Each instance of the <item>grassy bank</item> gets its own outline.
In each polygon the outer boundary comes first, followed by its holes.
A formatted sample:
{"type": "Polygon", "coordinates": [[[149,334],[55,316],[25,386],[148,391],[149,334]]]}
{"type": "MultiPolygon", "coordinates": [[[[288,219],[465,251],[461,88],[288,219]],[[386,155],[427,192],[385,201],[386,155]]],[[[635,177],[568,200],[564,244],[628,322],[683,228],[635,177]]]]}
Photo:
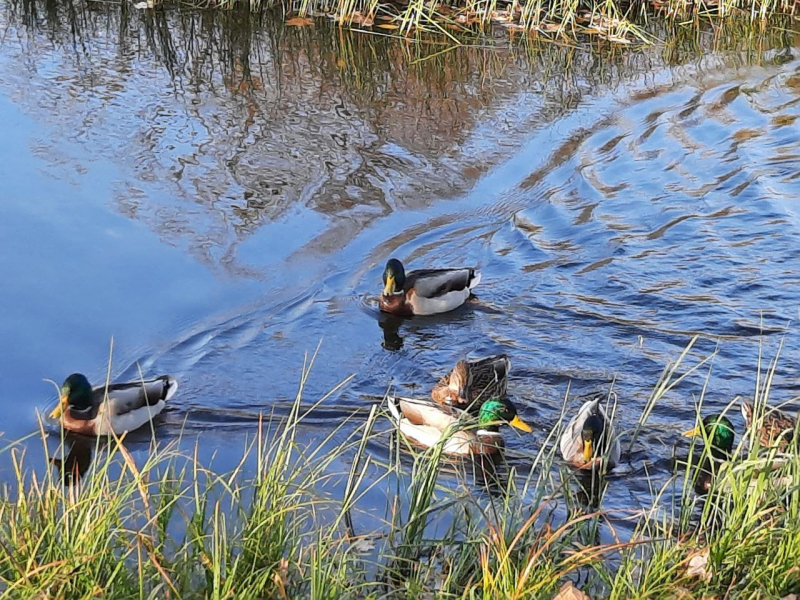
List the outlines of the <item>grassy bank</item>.
{"type": "MultiPolygon", "coordinates": [[[[455,2],[430,0],[190,0],[198,8],[245,9],[255,12],[277,8],[287,15],[287,24],[294,26],[310,26],[314,24],[312,17],[332,19],[345,26],[379,35],[406,36],[416,32],[436,32],[458,43],[475,35],[492,34],[492,28],[531,35],[547,39],[574,42],[581,39],[599,39],[618,44],[645,43],[655,41],[644,32],[648,20],[661,19],[679,26],[708,20],[719,27],[730,21],[744,21],[762,28],[774,26],[785,28],[798,12],[798,0],[619,0],[459,0],[455,2]]],[[[152,9],[163,5],[166,0],[145,0],[136,4],[140,8],[152,9]]]]}
{"type": "MultiPolygon", "coordinates": [[[[95,458],[78,485],[62,485],[62,477],[85,464],[67,459],[59,471],[27,463],[19,447],[4,450],[4,460],[13,460],[17,479],[0,492],[0,593],[9,598],[433,598],[552,598],[565,586],[574,585],[593,597],[636,598],[782,597],[800,591],[800,458],[786,456],[774,471],[764,466],[779,464],[757,447],[750,447],[740,434],[735,458],[718,471],[707,498],[693,492],[702,444],[693,444],[668,483],[653,489],[653,504],[646,510],[604,511],[601,480],[588,494],[555,459],[555,430],[523,474],[495,465],[443,461],[439,448],[411,453],[404,441],[390,434],[378,405],[340,425],[312,445],[299,443],[298,432],[315,408],[304,405],[302,384],[288,418],[262,421],[239,466],[229,473],[212,473],[193,453],[154,444],[146,461],[138,465],[119,440],[97,445],[95,458]],[[363,498],[380,491],[386,502],[379,526],[364,531],[362,514],[376,515],[363,498]],[[613,521],[632,520],[636,526],[631,539],[617,539],[613,521]],[[381,461],[368,451],[372,442],[390,446],[389,461],[381,461]],[[457,473],[461,485],[442,485],[442,469],[457,473]]],[[[708,366],[709,360],[682,370],[682,356],[665,370],[643,414],[641,425],[660,398],[689,374],[708,366]]],[[[756,371],[756,402],[768,401],[774,364],[765,372],[756,371]]],[[[705,389],[697,404],[702,412],[705,389]]]]}

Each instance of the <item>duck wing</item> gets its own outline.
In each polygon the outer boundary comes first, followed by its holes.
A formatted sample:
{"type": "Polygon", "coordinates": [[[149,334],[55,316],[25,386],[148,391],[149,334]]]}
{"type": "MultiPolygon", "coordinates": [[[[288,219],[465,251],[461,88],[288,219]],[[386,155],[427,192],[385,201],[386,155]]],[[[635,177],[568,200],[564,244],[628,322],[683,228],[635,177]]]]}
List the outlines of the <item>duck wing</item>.
{"type": "Polygon", "coordinates": [[[416,425],[423,425],[433,427],[441,431],[445,430],[449,427],[458,423],[459,418],[464,412],[449,406],[444,406],[425,400],[420,400],[405,398],[399,398],[399,405],[400,411],[407,420],[416,425]]]}
{"type": "Polygon", "coordinates": [[[405,436],[421,446],[429,448],[441,442],[446,431],[450,433],[444,443],[443,452],[447,454],[458,455],[467,455],[477,443],[477,437],[474,432],[448,428],[452,425],[456,425],[463,411],[433,404],[429,401],[391,396],[387,398],[389,411],[396,424],[397,429],[405,436]]]}
{"type": "Polygon", "coordinates": [[[480,273],[473,268],[463,268],[459,269],[435,269],[417,270],[409,272],[406,277],[405,292],[413,288],[417,296],[432,299],[444,296],[449,293],[470,290],[477,285],[480,280],[480,273]]]}
{"type": "MultiPolygon", "coordinates": [[[[147,406],[151,407],[156,406],[160,402],[165,402],[171,398],[177,390],[178,385],[176,380],[168,376],[161,376],[151,380],[136,382],[110,384],[107,389],[108,404],[111,414],[118,415],[123,415],[147,406]]],[[[94,389],[95,401],[98,405],[106,396],[106,386],[99,386],[94,389]]]]}
{"type": "Polygon", "coordinates": [[[501,354],[467,361],[467,368],[469,372],[468,387],[469,402],[472,402],[479,398],[484,400],[495,397],[504,397],[507,393],[507,379],[511,366],[510,360],[505,354],[501,354]]]}
{"type": "MultiPolygon", "coordinates": [[[[796,419],[777,409],[766,407],[762,425],[759,432],[761,440],[761,445],[767,448],[779,441],[780,449],[783,451],[788,444],[790,444],[794,436],[794,431],[796,427],[796,419]]],[[[748,402],[742,402],[742,412],[746,425],[749,429],[752,423],[754,416],[754,408],[752,403],[748,402]]]]}

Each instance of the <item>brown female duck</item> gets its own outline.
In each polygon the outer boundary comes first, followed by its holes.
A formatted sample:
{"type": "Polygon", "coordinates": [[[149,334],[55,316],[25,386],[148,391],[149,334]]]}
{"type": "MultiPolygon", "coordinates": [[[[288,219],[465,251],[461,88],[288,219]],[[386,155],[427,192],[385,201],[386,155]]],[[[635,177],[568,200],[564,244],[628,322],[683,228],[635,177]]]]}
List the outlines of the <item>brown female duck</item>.
{"type": "Polygon", "coordinates": [[[460,360],[449,374],[442,378],[435,386],[432,391],[432,399],[438,403],[453,406],[463,410],[469,410],[476,413],[483,401],[489,398],[501,398],[507,395],[507,380],[511,365],[509,358],[504,354],[499,354],[482,358],[469,360],[460,360]]]}

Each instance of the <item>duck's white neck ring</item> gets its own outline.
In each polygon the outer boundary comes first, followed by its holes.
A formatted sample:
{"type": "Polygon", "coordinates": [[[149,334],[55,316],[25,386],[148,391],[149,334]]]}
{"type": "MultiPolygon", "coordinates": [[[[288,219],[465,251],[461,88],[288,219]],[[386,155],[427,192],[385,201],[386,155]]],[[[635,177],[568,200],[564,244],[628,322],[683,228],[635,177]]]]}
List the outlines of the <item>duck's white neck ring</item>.
{"type": "Polygon", "coordinates": [[[501,437],[501,436],[500,432],[496,431],[492,431],[481,428],[477,430],[476,434],[480,437],[501,437]]]}
{"type": "Polygon", "coordinates": [[[93,405],[83,409],[79,409],[71,407],[69,408],[70,412],[70,416],[78,420],[91,420],[94,409],[93,405]]]}

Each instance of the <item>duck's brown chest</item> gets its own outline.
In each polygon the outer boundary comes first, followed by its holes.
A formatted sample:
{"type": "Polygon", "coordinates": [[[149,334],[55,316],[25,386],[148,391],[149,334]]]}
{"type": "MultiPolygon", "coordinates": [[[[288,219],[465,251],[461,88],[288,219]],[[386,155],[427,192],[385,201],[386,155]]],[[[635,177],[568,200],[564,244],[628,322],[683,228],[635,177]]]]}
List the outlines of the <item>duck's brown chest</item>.
{"type": "Polygon", "coordinates": [[[91,436],[96,434],[95,433],[97,418],[95,418],[88,420],[73,418],[69,409],[65,411],[62,417],[62,421],[64,428],[75,433],[91,436]]]}
{"type": "Polygon", "coordinates": [[[400,293],[402,294],[381,295],[379,299],[379,307],[382,312],[384,312],[400,316],[413,316],[412,306],[407,301],[406,293],[400,293]]]}

